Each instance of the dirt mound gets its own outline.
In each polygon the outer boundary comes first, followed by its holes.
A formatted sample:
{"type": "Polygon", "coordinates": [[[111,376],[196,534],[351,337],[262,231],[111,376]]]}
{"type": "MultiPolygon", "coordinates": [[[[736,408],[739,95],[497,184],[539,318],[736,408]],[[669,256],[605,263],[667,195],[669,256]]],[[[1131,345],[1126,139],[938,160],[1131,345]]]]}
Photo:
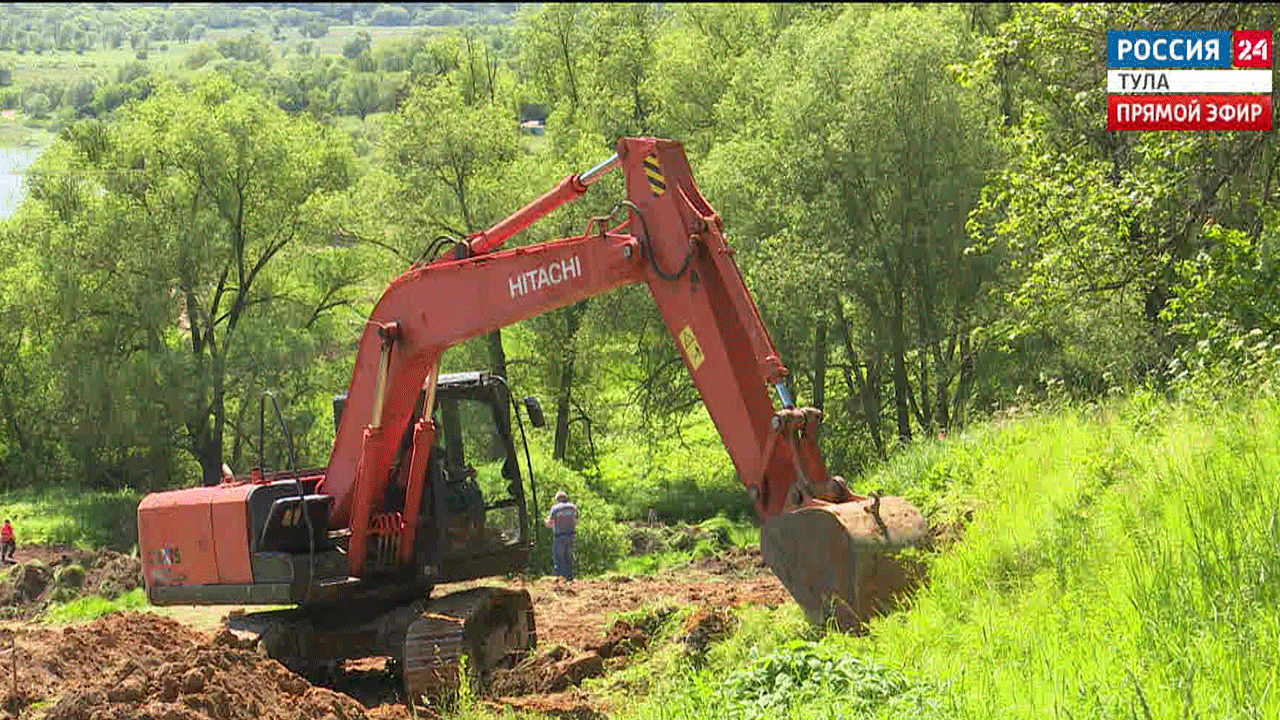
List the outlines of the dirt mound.
{"type": "Polygon", "coordinates": [[[47,720],[123,720],[130,718],[161,720],[304,720],[397,720],[409,717],[402,706],[384,707],[371,712],[350,696],[314,686],[276,662],[260,655],[227,632],[210,640],[175,621],[144,613],[111,614],[87,624],[58,631],[36,626],[23,626],[16,630],[19,693],[14,694],[6,672],[0,672],[0,705],[18,711],[37,701],[49,701],[47,720]]]}
{"type": "Polygon", "coordinates": [[[653,525],[635,522],[630,524],[628,531],[631,555],[642,555],[672,550],[681,551],[691,550],[700,545],[711,550],[725,550],[732,546],[728,531],[723,526],[673,525],[653,525]]]}
{"type": "Polygon", "coordinates": [[[625,620],[617,620],[609,629],[603,642],[595,647],[587,647],[606,659],[617,657],[624,657],[647,646],[649,639],[648,634],[641,628],[636,626],[625,620]]]}
{"type": "Polygon", "coordinates": [[[680,640],[685,646],[684,654],[696,665],[700,664],[711,644],[730,636],[735,622],[733,615],[725,608],[713,608],[703,607],[693,613],[683,624],[680,640]]]}
{"type": "Polygon", "coordinates": [[[1,645],[15,644],[18,692],[14,694],[9,661],[0,664],[0,705],[24,707],[34,702],[55,699],[63,692],[113,680],[115,672],[131,663],[144,668],[155,668],[166,654],[180,654],[193,649],[202,637],[177,622],[152,615],[130,613],[107,616],[85,626],[67,628],[61,631],[39,626],[21,626],[10,632],[1,645]]]}
{"type": "Polygon", "coordinates": [[[514,668],[494,670],[486,693],[491,696],[516,696],[563,691],[571,685],[576,685],[586,678],[598,676],[605,672],[603,659],[598,653],[590,652],[575,656],[571,651],[561,645],[553,645],[519,662],[514,668]]]}
{"type": "Polygon", "coordinates": [[[53,574],[45,564],[37,560],[33,560],[14,567],[9,573],[4,591],[4,605],[16,605],[38,601],[53,580],[53,574]]]}
{"type": "Polygon", "coordinates": [[[117,553],[109,550],[104,550],[96,554],[95,561],[91,562],[84,587],[90,592],[111,598],[142,586],[143,582],[140,560],[134,556],[117,553]]]}
{"type": "Polygon", "coordinates": [[[575,720],[604,720],[607,716],[607,708],[598,700],[583,691],[574,689],[566,692],[524,697],[507,697],[483,701],[483,705],[503,713],[508,709],[523,713],[535,713],[557,718],[563,718],[575,720]]]}
{"type": "Polygon", "coordinates": [[[90,551],[63,547],[27,546],[21,549],[21,562],[8,568],[7,574],[0,575],[0,619],[32,619],[40,615],[53,602],[63,602],[87,595],[100,595],[111,599],[142,585],[141,568],[138,558],[108,550],[90,551]]]}
{"type": "MultiPolygon", "coordinates": [[[[606,660],[620,660],[647,646],[651,637],[644,629],[625,620],[617,620],[609,629],[603,641],[588,646],[585,652],[576,654],[562,645],[552,645],[525,659],[512,668],[495,670],[490,681],[487,694],[491,696],[521,696],[539,693],[544,694],[564,691],[590,677],[598,677],[606,673],[606,660]]],[[[609,669],[616,669],[621,663],[613,662],[609,669]]]]}
{"type": "Polygon", "coordinates": [[[762,571],[768,572],[768,567],[759,548],[755,547],[731,547],[712,556],[694,561],[692,566],[705,572],[715,575],[737,577],[751,576],[762,571]]]}

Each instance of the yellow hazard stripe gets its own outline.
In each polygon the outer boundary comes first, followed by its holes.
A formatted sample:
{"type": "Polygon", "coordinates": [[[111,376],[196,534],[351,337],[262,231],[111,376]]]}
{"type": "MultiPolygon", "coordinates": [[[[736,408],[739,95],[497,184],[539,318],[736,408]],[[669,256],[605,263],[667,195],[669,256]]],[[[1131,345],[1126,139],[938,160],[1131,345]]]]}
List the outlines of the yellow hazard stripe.
{"type": "Polygon", "coordinates": [[[651,155],[644,158],[643,163],[646,175],[651,188],[656,196],[660,196],[665,192],[666,188],[665,178],[662,175],[660,166],[656,157],[651,155]]]}

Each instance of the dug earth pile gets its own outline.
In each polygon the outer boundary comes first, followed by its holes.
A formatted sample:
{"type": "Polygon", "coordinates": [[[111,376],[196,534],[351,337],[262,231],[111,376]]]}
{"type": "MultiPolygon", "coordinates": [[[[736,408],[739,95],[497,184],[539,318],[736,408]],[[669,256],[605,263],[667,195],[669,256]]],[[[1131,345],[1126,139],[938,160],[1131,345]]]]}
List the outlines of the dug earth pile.
{"type": "Polygon", "coordinates": [[[369,710],[347,695],[314,686],[277,663],[244,646],[229,632],[209,638],[177,622],[150,613],[114,613],[84,625],[60,630],[26,624],[8,631],[8,639],[0,642],[16,644],[17,688],[15,692],[7,661],[0,682],[0,703],[11,716],[45,700],[47,720],[286,720],[354,720],[366,718],[409,718],[402,705],[369,710]]]}
{"type": "MultiPolygon", "coordinates": [[[[411,717],[396,678],[381,657],[347,662],[336,677],[314,678],[328,687],[313,684],[228,632],[207,633],[171,618],[149,612],[114,613],[84,624],[61,628],[31,621],[52,602],[88,594],[117,595],[139,585],[137,559],[107,551],[94,553],[53,548],[28,548],[22,563],[9,567],[0,590],[9,622],[0,623],[0,651],[14,646],[13,654],[0,655],[0,710],[3,716],[55,720],[246,720],[257,717],[269,720],[406,720],[411,717]]],[[[605,675],[634,661],[659,640],[659,627],[680,605],[697,607],[678,642],[687,642],[690,656],[698,655],[727,615],[721,608],[745,604],[778,605],[789,601],[787,592],[750,551],[736,551],[682,567],[640,577],[614,576],[563,583],[553,578],[487,581],[529,589],[538,618],[540,643],[537,652],[515,667],[497,671],[482,703],[560,717],[602,718],[610,709],[581,686],[584,680],[605,675]],[[616,619],[617,614],[644,608],[647,614],[630,622],[616,619]],[[710,617],[715,628],[702,627],[710,617]]],[[[230,608],[200,608],[210,614],[208,628],[230,608]]],[[[461,588],[453,585],[436,591],[440,594],[461,588]]]]}
{"type": "Polygon", "coordinates": [[[63,602],[87,595],[97,595],[112,599],[142,585],[140,564],[138,558],[108,550],[93,551],[55,547],[27,546],[20,550],[16,564],[0,568],[0,620],[28,620],[38,617],[54,602],[63,602]]]}

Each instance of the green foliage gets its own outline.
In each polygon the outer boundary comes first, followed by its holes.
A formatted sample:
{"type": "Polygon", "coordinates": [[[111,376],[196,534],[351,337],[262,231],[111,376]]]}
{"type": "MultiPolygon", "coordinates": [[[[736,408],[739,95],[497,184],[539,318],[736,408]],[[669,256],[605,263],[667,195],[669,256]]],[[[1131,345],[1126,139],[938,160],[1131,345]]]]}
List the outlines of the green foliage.
{"type": "Polygon", "coordinates": [[[403,7],[387,5],[383,4],[378,6],[371,17],[370,24],[377,26],[404,26],[410,24],[410,15],[408,10],[403,7]]]}
{"type": "Polygon", "coordinates": [[[1204,409],[1144,395],[1089,411],[1069,411],[986,428],[959,449],[976,454],[983,473],[962,482],[977,509],[961,543],[932,560],[929,585],[918,593],[911,611],[875,623],[871,639],[879,655],[900,661],[904,670],[951,685],[957,717],[986,717],[997,711],[1006,717],[1041,717],[1046,706],[1073,704],[1076,716],[1109,717],[1149,708],[1153,716],[1265,716],[1273,710],[1263,698],[1275,649],[1262,642],[1260,633],[1277,621],[1270,576],[1279,562],[1273,518],[1278,507],[1275,493],[1261,486],[1280,469],[1276,425],[1280,407],[1273,399],[1237,401],[1204,409]]]}
{"type": "MultiPolygon", "coordinates": [[[[166,87],[110,126],[90,122],[74,127],[41,159],[42,167],[93,169],[87,176],[52,174],[32,184],[28,223],[15,232],[47,252],[45,270],[58,300],[51,306],[68,329],[57,352],[84,353],[98,360],[60,369],[58,381],[68,394],[71,415],[94,418],[71,442],[71,454],[93,476],[104,463],[134,486],[161,487],[183,476],[172,451],[185,444],[208,478],[220,477],[225,436],[238,437],[248,396],[288,378],[288,356],[295,372],[309,372],[310,358],[320,351],[329,310],[344,303],[343,291],[357,281],[343,266],[341,249],[326,248],[323,203],[350,181],[351,154],[338,137],[304,118],[297,120],[217,79],[208,79],[189,92],[166,87]],[[87,282],[98,289],[92,299],[83,294],[87,282]],[[186,441],[175,442],[177,427],[185,427],[186,441]],[[272,260],[291,269],[275,275],[272,260]],[[80,264],[58,261],[54,258],[80,258],[80,264]],[[152,296],[139,306],[131,297],[152,296]]],[[[305,435],[312,422],[299,415],[295,436],[305,435]]],[[[237,456],[238,440],[228,448],[237,456]]]]}
{"type": "Polygon", "coordinates": [[[365,54],[369,51],[371,44],[371,38],[368,33],[363,31],[358,33],[356,37],[346,43],[343,48],[343,56],[350,60],[365,54]]]}
{"type": "Polygon", "coordinates": [[[530,496],[531,520],[538,526],[538,541],[530,555],[530,571],[546,575],[552,573],[551,546],[551,531],[542,525],[554,501],[555,492],[563,490],[580,511],[574,555],[576,575],[582,576],[596,574],[612,569],[627,552],[628,542],[625,528],[617,521],[617,508],[608,501],[590,490],[584,477],[531,447],[531,455],[534,465],[538,504],[535,509],[530,496]]]}
{"type": "Polygon", "coordinates": [[[827,694],[843,697],[849,710],[859,715],[865,715],[908,688],[909,682],[902,674],[885,667],[875,661],[847,654],[833,647],[808,641],[796,640],[758,659],[751,665],[727,677],[722,688],[727,704],[725,717],[772,718],[792,707],[809,705],[827,694]]]}
{"type": "Polygon", "coordinates": [[[1276,236],[1270,232],[1261,242],[1240,231],[1214,224],[1204,230],[1205,247],[1193,258],[1177,266],[1180,281],[1162,315],[1185,343],[1181,355],[1173,360],[1176,381],[1189,389],[1229,390],[1243,386],[1270,390],[1280,362],[1280,349],[1276,345],[1280,328],[1280,296],[1277,292],[1276,236]]]}
{"type": "Polygon", "coordinates": [[[249,63],[257,63],[266,68],[270,68],[274,55],[269,43],[255,34],[248,34],[236,40],[227,39],[218,41],[216,48],[221,55],[227,58],[249,63]]]}

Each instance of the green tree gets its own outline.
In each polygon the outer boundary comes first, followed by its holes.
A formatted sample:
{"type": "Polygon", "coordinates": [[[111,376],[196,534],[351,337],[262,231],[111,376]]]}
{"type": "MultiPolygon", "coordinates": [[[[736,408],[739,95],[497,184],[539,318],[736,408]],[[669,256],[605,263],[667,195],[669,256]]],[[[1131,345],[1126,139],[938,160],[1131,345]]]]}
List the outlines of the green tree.
{"type": "Polygon", "coordinates": [[[378,111],[382,105],[382,94],[380,88],[379,78],[370,73],[356,73],[348,78],[343,89],[343,103],[350,113],[358,115],[363,123],[368,114],[378,111]]]}
{"type": "Polygon", "coordinates": [[[22,101],[23,107],[23,111],[35,118],[45,118],[51,107],[50,99],[47,95],[37,92],[24,94],[22,101]]]}
{"type": "Polygon", "coordinates": [[[251,33],[234,40],[229,39],[219,40],[216,46],[217,51],[225,57],[243,62],[260,64],[265,68],[271,68],[274,55],[270,44],[255,33],[251,33]]]}
{"type": "Polygon", "coordinates": [[[1090,393],[1127,381],[1166,379],[1165,367],[1178,353],[1179,338],[1162,313],[1185,281],[1178,272],[1209,240],[1202,235],[1210,221],[1260,238],[1275,205],[1272,188],[1277,146],[1271,136],[1240,133],[1113,133],[1105,130],[1105,70],[1095,60],[1104,56],[1107,30],[1122,27],[1200,28],[1211,22],[1233,27],[1269,26],[1277,19],[1274,6],[1150,6],[1133,3],[1099,5],[1045,6],[1015,5],[994,14],[999,23],[990,28],[983,55],[969,69],[996,81],[1000,88],[1012,154],[1009,166],[991,182],[972,227],[975,250],[1002,253],[1015,282],[1007,289],[1011,304],[1006,334],[1019,340],[1070,349],[1073,358],[1057,352],[1065,381],[1090,393]]]}
{"type": "MultiPolygon", "coordinates": [[[[486,104],[468,106],[461,103],[458,89],[446,83],[433,88],[417,87],[397,112],[385,122],[383,157],[389,175],[388,192],[398,230],[417,244],[423,239],[444,234],[460,239],[484,229],[510,211],[509,188],[502,185],[502,169],[519,155],[516,123],[504,109],[486,104]]],[[[487,335],[490,370],[507,378],[507,363],[499,330],[487,335]]],[[[405,256],[417,257],[418,248],[406,248],[405,256]]]]}
{"type": "Polygon", "coordinates": [[[370,20],[370,24],[376,26],[406,26],[410,24],[410,15],[408,10],[400,6],[385,5],[379,5],[374,12],[370,20]]]}
{"type": "Polygon", "coordinates": [[[926,431],[949,425],[972,382],[962,346],[972,328],[979,267],[965,252],[965,221],[992,159],[985,86],[965,87],[956,76],[937,70],[969,52],[956,16],[947,11],[906,8],[880,11],[849,5],[833,21],[819,15],[791,24],[766,58],[744,62],[726,88],[716,114],[738,129],[732,141],[713,146],[705,170],[710,198],[721,197],[731,234],[743,245],[743,269],[783,352],[795,369],[810,377],[811,398],[823,400],[828,355],[837,358],[846,382],[847,417],[862,424],[870,441],[882,454],[881,383],[889,384],[895,433],[903,442],[913,437],[912,420],[926,431]],[[796,296],[827,298],[802,317],[787,311],[796,296]]]}
{"type": "Polygon", "coordinates": [[[366,31],[359,31],[357,35],[345,44],[343,48],[343,56],[348,59],[354,59],[368,53],[371,48],[371,37],[366,31]]]}
{"type": "MultiPolygon", "coordinates": [[[[80,330],[67,340],[88,345],[124,342],[125,359],[70,369],[76,383],[105,378],[119,384],[126,375],[139,402],[134,406],[157,426],[171,425],[200,467],[204,483],[219,482],[233,409],[239,413],[261,383],[262,367],[254,365],[289,309],[307,305],[304,315],[325,313],[339,289],[323,288],[313,294],[295,285],[298,272],[322,249],[332,228],[320,223],[327,196],[348,186],[353,171],[350,151],[337,136],[306,118],[295,118],[213,76],[186,92],[169,87],[129,109],[111,126],[88,126],[67,136],[58,150],[68,164],[95,171],[73,187],[46,186],[34,194],[59,221],[38,237],[51,258],[62,258],[47,268],[69,313],[63,321],[80,330]]],[[[339,273],[329,279],[345,288],[353,279],[339,273]]]]}
{"type": "Polygon", "coordinates": [[[300,29],[300,33],[305,37],[313,39],[318,39],[328,34],[328,24],[320,20],[308,20],[300,29]]]}

